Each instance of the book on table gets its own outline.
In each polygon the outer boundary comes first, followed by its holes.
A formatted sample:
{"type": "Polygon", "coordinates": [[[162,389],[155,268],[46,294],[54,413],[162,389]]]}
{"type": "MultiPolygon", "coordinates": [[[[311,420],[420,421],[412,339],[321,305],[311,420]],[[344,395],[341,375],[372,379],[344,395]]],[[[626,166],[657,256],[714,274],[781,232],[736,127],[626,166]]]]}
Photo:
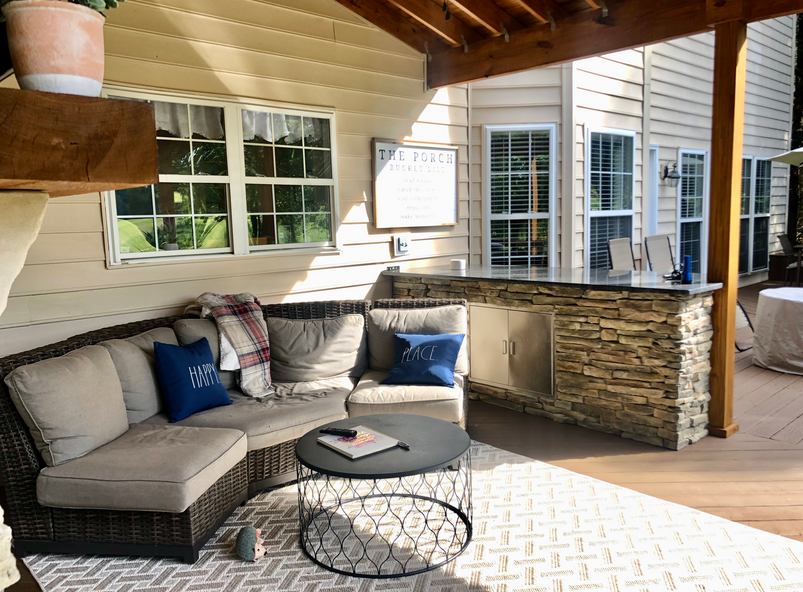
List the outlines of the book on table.
{"type": "Polygon", "coordinates": [[[399,440],[388,436],[365,426],[360,425],[352,428],[358,432],[357,436],[353,438],[331,435],[325,435],[318,437],[318,442],[352,459],[356,459],[396,447],[398,444],[399,440]]]}

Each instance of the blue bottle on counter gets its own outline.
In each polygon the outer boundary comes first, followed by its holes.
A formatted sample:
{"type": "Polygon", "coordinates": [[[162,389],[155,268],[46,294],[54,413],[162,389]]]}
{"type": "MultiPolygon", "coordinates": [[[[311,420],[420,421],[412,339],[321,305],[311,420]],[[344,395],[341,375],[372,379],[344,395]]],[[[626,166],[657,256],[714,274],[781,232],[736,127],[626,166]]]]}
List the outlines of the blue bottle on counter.
{"type": "Polygon", "coordinates": [[[692,270],[691,255],[684,255],[683,267],[682,272],[682,284],[692,284],[692,270]]]}

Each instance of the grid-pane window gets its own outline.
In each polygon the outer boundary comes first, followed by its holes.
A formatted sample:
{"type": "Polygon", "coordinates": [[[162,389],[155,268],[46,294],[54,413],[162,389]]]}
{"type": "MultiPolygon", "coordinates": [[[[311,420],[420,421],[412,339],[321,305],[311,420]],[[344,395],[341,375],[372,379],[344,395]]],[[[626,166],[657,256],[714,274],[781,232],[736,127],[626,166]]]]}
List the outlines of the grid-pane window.
{"type": "Polygon", "coordinates": [[[610,263],[608,244],[609,240],[620,238],[632,238],[632,216],[606,216],[604,217],[594,217],[590,219],[590,233],[591,237],[590,250],[590,259],[589,264],[591,269],[610,269],[610,263]]]}
{"type": "Polygon", "coordinates": [[[245,108],[229,103],[203,105],[184,102],[149,101],[155,110],[159,182],[153,186],[115,191],[109,198],[117,260],[143,257],[236,252],[241,255],[251,250],[332,245],[335,233],[335,193],[332,116],[325,114],[286,113],[271,109],[245,108]],[[232,222],[232,215],[244,211],[247,219],[232,222]]]}
{"type": "Polygon", "coordinates": [[[754,214],[769,214],[770,210],[772,162],[767,160],[759,160],[755,160],[756,166],[755,194],[754,201],[754,214]]]}
{"type": "Polygon", "coordinates": [[[691,255],[692,269],[693,273],[700,273],[702,269],[703,239],[703,222],[707,189],[706,184],[706,155],[701,153],[693,153],[683,152],[681,156],[680,207],[680,247],[681,263],[686,255],[691,255]]]}
{"type": "Polygon", "coordinates": [[[165,251],[228,251],[230,246],[229,231],[229,177],[224,112],[222,108],[179,103],[153,102],[156,119],[159,183],[151,186],[115,191],[116,220],[119,248],[121,255],[136,253],[155,253],[165,251]]]}
{"type": "Polygon", "coordinates": [[[748,216],[750,213],[750,205],[752,185],[752,166],[753,162],[752,159],[744,158],[742,164],[741,197],[740,216],[748,216]]]}
{"type": "Polygon", "coordinates": [[[693,273],[699,273],[701,264],[702,223],[703,222],[689,222],[681,224],[681,255],[691,255],[692,269],[693,273]]]}
{"type": "Polygon", "coordinates": [[[286,245],[304,243],[326,243],[332,240],[332,175],[331,139],[329,120],[261,111],[243,110],[241,114],[245,171],[245,183],[249,244],[253,246],[286,245]]]}
{"type": "Polygon", "coordinates": [[[769,250],[768,246],[769,238],[769,216],[762,216],[754,218],[753,243],[753,271],[763,270],[768,269],[769,261],[769,250]]]}
{"type": "Polygon", "coordinates": [[[606,133],[595,133],[591,133],[590,190],[590,207],[592,211],[632,210],[633,192],[633,137],[606,133]]]}
{"type": "Polygon", "coordinates": [[[772,190],[772,162],[752,157],[747,157],[743,159],[741,220],[739,273],[744,274],[768,269],[769,263],[769,219],[772,190]]]}
{"type": "Polygon", "coordinates": [[[588,179],[589,234],[588,244],[589,252],[589,268],[594,269],[607,269],[610,265],[608,253],[608,241],[617,238],[632,238],[633,211],[634,163],[634,135],[600,132],[591,132],[589,140],[588,179]]]}
{"type": "Polygon", "coordinates": [[[487,159],[489,164],[488,196],[490,227],[490,260],[492,265],[499,266],[525,265],[539,267],[549,266],[549,256],[552,179],[552,138],[553,128],[491,129],[488,133],[487,159]]]}
{"type": "Polygon", "coordinates": [[[740,221],[740,243],[739,248],[738,271],[741,274],[749,272],[749,255],[750,233],[750,218],[742,218],[740,221]]]}

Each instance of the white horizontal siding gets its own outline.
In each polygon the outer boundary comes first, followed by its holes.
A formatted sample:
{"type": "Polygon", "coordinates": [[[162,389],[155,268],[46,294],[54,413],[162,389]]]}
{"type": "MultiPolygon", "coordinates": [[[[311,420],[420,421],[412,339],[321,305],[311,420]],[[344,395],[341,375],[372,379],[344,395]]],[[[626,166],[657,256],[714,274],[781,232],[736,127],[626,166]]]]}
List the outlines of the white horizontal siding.
{"type": "Polygon", "coordinates": [[[407,267],[447,264],[450,258],[469,255],[468,98],[466,86],[425,92],[424,57],[330,0],[140,0],[109,12],[106,28],[106,85],[112,88],[167,91],[238,100],[259,100],[336,110],[342,252],[338,254],[308,252],[272,253],[107,267],[101,201],[98,194],[52,199],[39,237],[30,250],[25,267],[13,285],[8,308],[0,318],[0,355],[23,350],[105,325],[180,312],[202,292],[253,292],[265,302],[380,297],[389,294],[388,282],[378,278],[390,262],[407,267]],[[373,199],[370,142],[375,137],[459,146],[460,222],[457,226],[414,229],[410,256],[393,259],[390,232],[373,228],[373,199]]]}

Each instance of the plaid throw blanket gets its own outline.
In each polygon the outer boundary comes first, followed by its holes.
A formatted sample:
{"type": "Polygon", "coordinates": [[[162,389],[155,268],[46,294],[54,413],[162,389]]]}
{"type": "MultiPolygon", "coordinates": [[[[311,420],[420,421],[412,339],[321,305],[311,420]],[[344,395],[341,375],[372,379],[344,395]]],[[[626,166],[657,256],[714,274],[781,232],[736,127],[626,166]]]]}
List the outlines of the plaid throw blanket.
{"type": "Polygon", "coordinates": [[[240,363],[240,386],[244,394],[254,397],[262,397],[273,393],[270,375],[270,355],[267,328],[259,301],[252,293],[245,293],[234,295],[222,295],[206,292],[196,299],[198,305],[209,309],[217,324],[219,330],[229,340],[235,351],[240,363]]]}

